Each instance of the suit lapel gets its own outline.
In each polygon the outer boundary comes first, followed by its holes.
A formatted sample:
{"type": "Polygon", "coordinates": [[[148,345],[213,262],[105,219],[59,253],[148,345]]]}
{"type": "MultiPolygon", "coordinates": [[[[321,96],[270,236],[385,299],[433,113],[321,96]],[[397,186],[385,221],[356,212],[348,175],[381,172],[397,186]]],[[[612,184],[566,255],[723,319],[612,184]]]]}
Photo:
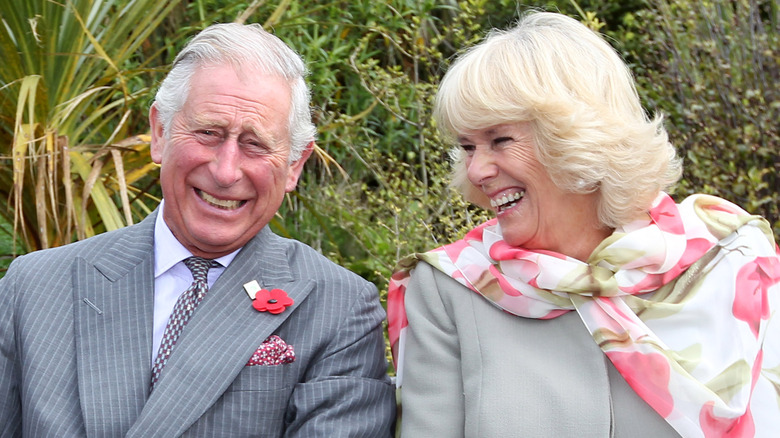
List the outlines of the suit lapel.
{"type": "Polygon", "coordinates": [[[87,436],[109,436],[120,435],[130,427],[142,410],[147,395],[150,373],[153,303],[153,236],[155,213],[138,225],[119,231],[115,243],[99,253],[76,259],[73,267],[74,331],[76,350],[79,391],[87,436]]]}
{"type": "Polygon", "coordinates": [[[285,321],[305,299],[313,288],[313,282],[307,279],[297,280],[293,278],[287,259],[287,245],[266,227],[243,248],[210,290],[186,326],[173,351],[164,370],[139,419],[127,436],[177,436],[182,434],[220,398],[243,368],[257,347],[285,321]],[[279,315],[255,311],[242,285],[255,279],[266,288],[281,288],[296,302],[279,315]]]}

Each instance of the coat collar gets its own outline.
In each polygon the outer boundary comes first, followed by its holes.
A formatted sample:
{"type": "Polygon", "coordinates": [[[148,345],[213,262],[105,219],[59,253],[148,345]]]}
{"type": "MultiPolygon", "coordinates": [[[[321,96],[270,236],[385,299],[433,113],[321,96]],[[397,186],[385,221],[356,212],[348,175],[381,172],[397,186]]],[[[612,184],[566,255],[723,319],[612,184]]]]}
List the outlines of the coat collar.
{"type": "Polygon", "coordinates": [[[149,394],[154,303],[154,272],[153,247],[156,210],[139,224],[114,232],[114,243],[98,255],[78,257],[73,264],[72,279],[74,306],[74,323],[79,391],[87,436],[120,435],[129,429],[127,436],[179,436],[206,412],[228,388],[258,346],[292,314],[314,288],[313,280],[296,278],[291,268],[291,245],[266,227],[244,246],[210,290],[183,332],[153,393],[149,394]],[[254,311],[242,285],[255,279],[266,288],[281,288],[296,302],[279,315],[254,311]],[[114,417],[106,422],[107,406],[114,417]]]}
{"type": "Polygon", "coordinates": [[[290,264],[290,244],[272,233],[266,226],[261,232],[246,244],[212,287],[182,333],[155,388],[139,417],[127,436],[177,436],[182,434],[206,412],[227,389],[260,344],[291,316],[314,288],[313,281],[294,277],[290,264]],[[243,285],[255,279],[266,288],[284,289],[296,303],[279,315],[254,311],[243,285]]]}
{"type": "Polygon", "coordinates": [[[95,238],[100,239],[114,239],[113,243],[98,253],[86,253],[74,260],[71,279],[74,304],[74,327],[79,393],[87,436],[121,435],[141,413],[145,401],[150,373],[152,326],[154,303],[153,253],[152,249],[155,212],[139,224],[95,238]],[[107,406],[114,415],[109,422],[105,420],[107,406]]]}

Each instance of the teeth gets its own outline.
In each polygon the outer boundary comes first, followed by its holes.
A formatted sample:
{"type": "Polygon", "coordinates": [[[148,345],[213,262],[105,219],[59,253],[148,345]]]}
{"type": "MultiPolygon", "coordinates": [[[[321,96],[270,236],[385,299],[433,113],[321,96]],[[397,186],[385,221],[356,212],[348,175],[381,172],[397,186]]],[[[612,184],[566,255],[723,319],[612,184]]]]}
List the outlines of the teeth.
{"type": "Polygon", "coordinates": [[[516,192],[511,194],[502,196],[500,199],[491,199],[490,203],[493,208],[497,208],[500,206],[504,206],[509,203],[512,203],[520,199],[524,196],[524,192],[516,192]]]}
{"type": "Polygon", "coordinates": [[[229,209],[227,210],[238,208],[242,203],[242,201],[234,200],[221,200],[210,195],[202,190],[198,190],[197,193],[203,200],[207,202],[213,206],[223,209],[229,209]]]}

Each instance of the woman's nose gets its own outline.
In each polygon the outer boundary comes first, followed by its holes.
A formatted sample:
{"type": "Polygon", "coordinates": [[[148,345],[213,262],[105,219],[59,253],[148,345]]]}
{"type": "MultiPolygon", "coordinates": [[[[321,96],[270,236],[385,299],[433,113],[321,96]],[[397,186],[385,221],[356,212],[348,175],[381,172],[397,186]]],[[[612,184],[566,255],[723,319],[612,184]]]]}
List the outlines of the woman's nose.
{"type": "Polygon", "coordinates": [[[471,157],[467,158],[467,173],[469,181],[476,186],[482,185],[494,178],[498,173],[498,167],[495,162],[493,155],[490,151],[475,150],[471,157]]]}

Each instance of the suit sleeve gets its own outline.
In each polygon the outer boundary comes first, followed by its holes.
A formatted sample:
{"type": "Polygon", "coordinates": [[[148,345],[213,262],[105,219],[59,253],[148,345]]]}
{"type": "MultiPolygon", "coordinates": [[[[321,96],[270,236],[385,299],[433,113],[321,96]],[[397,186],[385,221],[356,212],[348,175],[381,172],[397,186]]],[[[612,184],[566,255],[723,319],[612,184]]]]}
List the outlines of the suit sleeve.
{"type": "Polygon", "coordinates": [[[464,390],[462,377],[460,351],[457,328],[443,299],[442,295],[447,293],[447,286],[441,289],[431,265],[421,262],[413,272],[405,294],[405,306],[408,322],[404,354],[404,370],[401,394],[402,417],[400,426],[403,437],[438,437],[455,438],[464,436],[465,418],[464,390]]]}
{"type": "Polygon", "coordinates": [[[375,286],[364,282],[357,296],[345,312],[328,315],[320,313],[318,317],[328,318],[336,327],[325,351],[310,365],[303,382],[297,384],[292,394],[290,414],[291,420],[286,429],[285,437],[391,437],[395,413],[395,401],[394,388],[388,379],[383,331],[384,311],[380,305],[375,286]]]}
{"type": "Polygon", "coordinates": [[[20,381],[14,325],[14,321],[13,276],[13,271],[9,270],[6,276],[0,280],[0,438],[21,436],[21,404],[19,388],[20,381]]]}

